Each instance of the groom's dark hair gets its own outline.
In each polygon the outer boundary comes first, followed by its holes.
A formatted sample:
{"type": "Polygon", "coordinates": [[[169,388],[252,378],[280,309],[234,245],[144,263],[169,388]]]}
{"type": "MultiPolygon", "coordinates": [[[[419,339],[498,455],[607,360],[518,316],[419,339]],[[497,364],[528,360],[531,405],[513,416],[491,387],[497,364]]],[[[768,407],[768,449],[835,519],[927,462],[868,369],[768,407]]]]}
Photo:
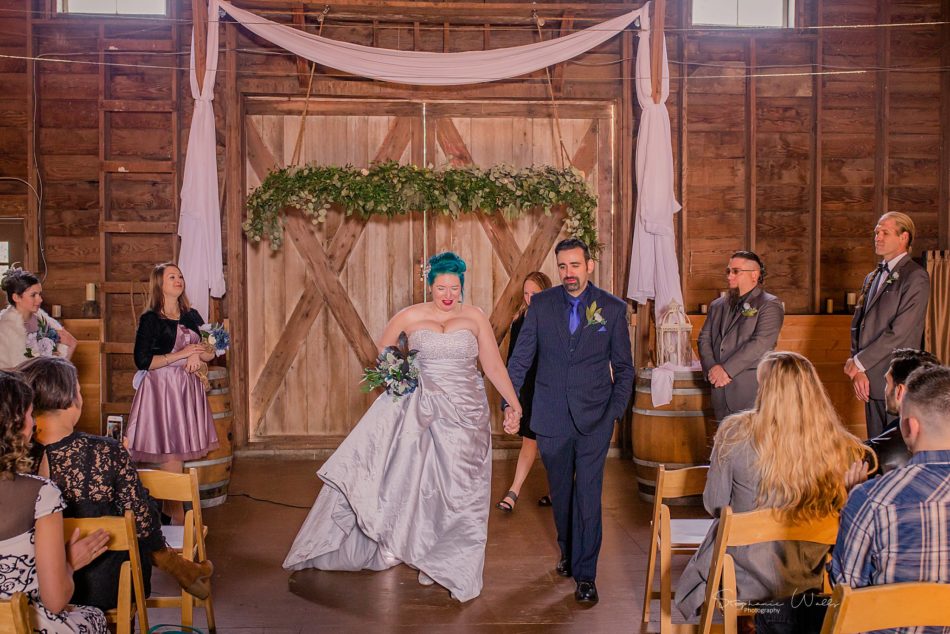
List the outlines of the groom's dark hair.
{"type": "Polygon", "coordinates": [[[570,250],[578,248],[582,249],[585,257],[585,261],[591,260],[591,254],[588,245],[583,240],[576,238],[569,238],[559,241],[555,247],[555,255],[563,251],[570,250]]]}

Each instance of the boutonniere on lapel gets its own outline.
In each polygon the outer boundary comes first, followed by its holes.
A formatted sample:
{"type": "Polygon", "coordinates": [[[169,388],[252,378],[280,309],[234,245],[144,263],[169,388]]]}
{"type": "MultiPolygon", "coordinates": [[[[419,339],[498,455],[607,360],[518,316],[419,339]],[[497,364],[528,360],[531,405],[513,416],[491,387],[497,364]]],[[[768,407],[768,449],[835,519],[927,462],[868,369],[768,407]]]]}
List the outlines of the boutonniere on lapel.
{"type": "Polygon", "coordinates": [[[594,300],[586,310],[587,326],[594,326],[605,327],[607,323],[606,320],[602,314],[602,307],[598,307],[597,302],[594,300]]]}
{"type": "Polygon", "coordinates": [[[892,271],[886,279],[884,283],[885,287],[891,285],[894,281],[898,280],[900,276],[898,271],[892,271]]]}
{"type": "Polygon", "coordinates": [[[749,302],[744,302],[742,306],[741,315],[746,318],[753,317],[759,312],[757,308],[753,307],[749,302]]]}

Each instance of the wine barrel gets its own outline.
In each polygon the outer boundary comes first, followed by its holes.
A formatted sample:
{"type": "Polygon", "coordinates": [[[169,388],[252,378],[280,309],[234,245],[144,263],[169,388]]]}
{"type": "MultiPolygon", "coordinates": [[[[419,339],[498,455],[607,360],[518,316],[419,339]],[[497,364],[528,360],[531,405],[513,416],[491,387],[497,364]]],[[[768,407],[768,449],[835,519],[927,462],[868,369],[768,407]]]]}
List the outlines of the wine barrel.
{"type": "Polygon", "coordinates": [[[202,508],[217,506],[224,503],[227,499],[232,463],[233,419],[227,367],[213,366],[209,368],[208,377],[211,387],[207,394],[218,439],[219,447],[200,459],[183,463],[185,469],[193,467],[197,469],[202,508]]]}
{"type": "MultiPolygon", "coordinates": [[[[637,373],[634,397],[632,434],[633,458],[635,465],[639,496],[644,500],[652,502],[654,497],[657,467],[662,464],[669,470],[689,467],[708,463],[715,429],[715,424],[708,384],[705,380],[701,371],[679,371],[674,373],[673,393],[671,403],[658,407],[653,406],[651,389],[652,369],[646,368],[637,373]]],[[[682,499],[681,503],[696,503],[682,499]]]]}

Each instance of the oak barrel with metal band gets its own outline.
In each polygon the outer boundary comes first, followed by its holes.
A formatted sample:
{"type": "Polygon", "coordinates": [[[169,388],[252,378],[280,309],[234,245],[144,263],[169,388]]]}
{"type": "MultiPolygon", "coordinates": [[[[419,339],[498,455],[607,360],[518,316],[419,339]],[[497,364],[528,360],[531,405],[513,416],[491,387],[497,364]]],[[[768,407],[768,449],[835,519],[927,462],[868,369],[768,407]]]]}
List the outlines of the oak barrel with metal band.
{"type": "Polygon", "coordinates": [[[202,458],[184,463],[184,470],[194,467],[198,470],[199,489],[203,507],[210,507],[222,504],[226,501],[232,465],[233,417],[231,407],[231,398],[227,368],[216,366],[209,367],[208,377],[211,387],[207,394],[219,443],[219,447],[202,458]]]}
{"type": "Polygon", "coordinates": [[[632,441],[639,495],[643,500],[652,501],[655,490],[656,468],[661,464],[670,469],[684,468],[708,463],[715,431],[714,416],[709,392],[710,388],[701,371],[679,371],[674,373],[672,400],[666,405],[657,407],[653,405],[651,388],[652,368],[638,370],[634,394],[632,441]]]}

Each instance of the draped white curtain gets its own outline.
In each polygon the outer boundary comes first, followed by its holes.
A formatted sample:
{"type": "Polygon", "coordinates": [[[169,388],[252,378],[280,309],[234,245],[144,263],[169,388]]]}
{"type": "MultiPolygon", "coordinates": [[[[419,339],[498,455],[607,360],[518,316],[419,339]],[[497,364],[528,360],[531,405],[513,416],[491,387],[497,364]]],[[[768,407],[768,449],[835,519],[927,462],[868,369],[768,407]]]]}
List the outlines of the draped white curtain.
{"type": "Polygon", "coordinates": [[[682,208],[675,198],[670,117],[666,104],[669,94],[669,73],[665,40],[663,46],[661,93],[659,103],[654,103],[652,89],[648,17],[641,20],[637,55],[636,82],[637,97],[642,110],[636,149],[636,177],[638,190],[629,282],[627,296],[640,304],[655,298],[655,314],[658,320],[673,299],[683,306],[683,300],[674,237],[674,215],[682,208]]]}
{"type": "Polygon", "coordinates": [[[637,148],[637,178],[639,193],[632,271],[629,297],[641,301],[657,293],[657,308],[668,304],[667,296],[681,300],[672,230],[672,214],[680,208],[672,196],[672,154],[669,117],[665,104],[669,89],[666,54],[664,45],[663,103],[655,106],[650,95],[650,48],[648,42],[649,2],[640,8],[568,36],[517,47],[458,53],[435,53],[381,49],[327,39],[273,22],[221,0],[209,0],[206,70],[199,93],[193,51],[191,58],[191,83],[195,106],[186,157],[179,226],[182,243],[179,264],[186,278],[192,303],[207,319],[208,293],[217,298],[225,293],[223,270],[212,98],[218,55],[218,32],[219,10],[226,13],[254,34],[301,57],[335,69],[381,81],[422,85],[456,85],[482,83],[521,76],[572,58],[609,40],[639,18],[641,30],[637,64],[637,92],[643,111],[637,148]]]}
{"type": "Polygon", "coordinates": [[[184,168],[178,231],[181,241],[178,264],[184,276],[192,305],[206,321],[209,316],[209,296],[222,297],[226,290],[223,267],[219,194],[216,157],[215,124],[212,101],[218,58],[218,34],[216,0],[211,0],[207,38],[206,70],[200,84],[196,72],[193,39],[190,63],[190,82],[192,95],[195,100],[184,168]]]}

